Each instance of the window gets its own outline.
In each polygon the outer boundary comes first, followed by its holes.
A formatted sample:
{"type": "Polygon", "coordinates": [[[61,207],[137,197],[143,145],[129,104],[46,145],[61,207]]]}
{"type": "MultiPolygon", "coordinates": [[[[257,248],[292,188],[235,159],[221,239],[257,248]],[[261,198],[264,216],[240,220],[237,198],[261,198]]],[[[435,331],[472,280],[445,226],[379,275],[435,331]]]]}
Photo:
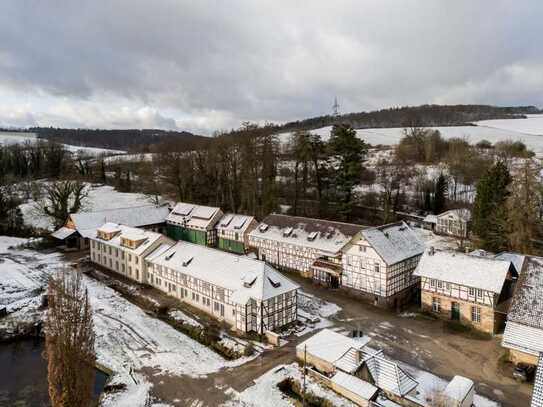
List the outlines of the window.
{"type": "Polygon", "coordinates": [[[132,261],[132,257],[131,254],[128,254],[128,261],[132,262],[130,261],[132,261]]]}
{"type": "Polygon", "coordinates": [[[111,246],[109,246],[108,251],[109,251],[109,255],[111,255],[112,254],[112,250],[111,246]]]}
{"type": "Polygon", "coordinates": [[[477,296],[478,298],[482,298],[483,296],[483,290],[481,289],[477,289],[477,296]]]}
{"type": "Polygon", "coordinates": [[[469,295],[471,296],[475,296],[475,289],[471,287],[469,287],[469,295]]]}
{"type": "Polygon", "coordinates": [[[97,242],[93,241],[91,242],[92,244],[92,248],[95,248],[95,243],[97,242]]]}
{"type": "Polygon", "coordinates": [[[471,309],[471,317],[472,321],[476,323],[480,323],[481,321],[481,311],[480,307],[472,306],[471,309]]]}
{"type": "Polygon", "coordinates": [[[110,257],[109,262],[109,267],[112,268],[112,260],[110,257]]]}
{"type": "Polygon", "coordinates": [[[122,273],[126,273],[124,272],[126,271],[125,264],[122,264],[121,266],[122,270],[122,273]]]}
{"type": "Polygon", "coordinates": [[[116,267],[115,265],[116,271],[119,271],[119,264],[117,260],[116,262],[116,267]]]}
{"type": "Polygon", "coordinates": [[[432,279],[430,279],[430,286],[433,288],[437,287],[436,286],[436,280],[432,279]]]}
{"type": "Polygon", "coordinates": [[[128,272],[131,277],[132,274],[132,269],[130,265],[128,268],[128,272]]]}
{"type": "Polygon", "coordinates": [[[443,287],[443,282],[440,280],[438,280],[437,283],[438,288],[442,289],[443,287]]]}
{"type": "Polygon", "coordinates": [[[440,298],[434,297],[432,299],[432,311],[435,312],[439,313],[441,310],[440,298]]]}
{"type": "Polygon", "coordinates": [[[366,247],[361,245],[359,247],[359,251],[362,252],[366,252],[366,247]]]}
{"type": "Polygon", "coordinates": [[[118,257],[118,250],[116,247],[115,252],[115,256],[118,257]]]}
{"type": "Polygon", "coordinates": [[[137,256],[135,256],[135,264],[138,264],[139,260],[139,257],[137,256]]]}
{"type": "Polygon", "coordinates": [[[379,273],[380,271],[380,267],[379,263],[375,263],[374,265],[374,269],[375,273],[379,273]]]}

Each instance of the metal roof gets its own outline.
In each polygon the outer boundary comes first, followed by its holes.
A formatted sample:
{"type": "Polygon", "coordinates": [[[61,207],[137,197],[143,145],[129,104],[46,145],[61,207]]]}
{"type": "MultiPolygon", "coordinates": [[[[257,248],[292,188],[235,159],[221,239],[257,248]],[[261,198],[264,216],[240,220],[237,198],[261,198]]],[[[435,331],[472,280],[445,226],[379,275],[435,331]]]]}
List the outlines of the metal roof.
{"type": "Polygon", "coordinates": [[[543,407],[543,353],[540,353],[539,357],[539,361],[535,378],[533,390],[532,395],[531,407],[543,407]]]}

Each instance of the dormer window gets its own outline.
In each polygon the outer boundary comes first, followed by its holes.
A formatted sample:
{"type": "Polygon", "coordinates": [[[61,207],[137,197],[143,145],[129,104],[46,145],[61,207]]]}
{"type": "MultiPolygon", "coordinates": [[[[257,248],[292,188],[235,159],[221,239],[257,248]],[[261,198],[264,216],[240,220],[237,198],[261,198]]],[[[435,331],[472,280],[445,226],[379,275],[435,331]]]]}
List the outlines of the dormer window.
{"type": "Polygon", "coordinates": [[[262,223],[259,227],[259,231],[263,233],[267,231],[269,227],[270,226],[264,223],[262,223]]]}
{"type": "Polygon", "coordinates": [[[309,241],[313,241],[317,238],[318,232],[312,232],[308,235],[307,240],[309,241]]]}
{"type": "Polygon", "coordinates": [[[283,232],[283,236],[286,237],[290,236],[293,230],[293,228],[291,227],[287,227],[283,232]]]}

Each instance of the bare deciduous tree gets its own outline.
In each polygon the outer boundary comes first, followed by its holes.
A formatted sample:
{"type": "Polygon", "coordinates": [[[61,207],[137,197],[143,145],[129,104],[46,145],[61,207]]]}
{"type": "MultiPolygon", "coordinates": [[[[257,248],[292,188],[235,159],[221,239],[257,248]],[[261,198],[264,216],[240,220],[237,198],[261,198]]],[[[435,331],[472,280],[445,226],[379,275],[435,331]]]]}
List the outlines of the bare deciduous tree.
{"type": "Polygon", "coordinates": [[[50,278],[48,287],[49,307],[46,322],[46,356],[48,360],[48,370],[49,396],[53,407],[89,406],[92,398],[92,391],[94,383],[95,356],[94,347],[95,336],[93,329],[92,311],[87,292],[83,285],[81,272],[67,269],[63,269],[50,278]]]}
{"type": "Polygon", "coordinates": [[[83,208],[85,201],[88,196],[88,191],[86,185],[77,181],[57,181],[45,185],[43,198],[36,203],[35,208],[38,213],[51,219],[55,227],[59,227],[63,225],[70,213],[75,213],[83,208]]]}

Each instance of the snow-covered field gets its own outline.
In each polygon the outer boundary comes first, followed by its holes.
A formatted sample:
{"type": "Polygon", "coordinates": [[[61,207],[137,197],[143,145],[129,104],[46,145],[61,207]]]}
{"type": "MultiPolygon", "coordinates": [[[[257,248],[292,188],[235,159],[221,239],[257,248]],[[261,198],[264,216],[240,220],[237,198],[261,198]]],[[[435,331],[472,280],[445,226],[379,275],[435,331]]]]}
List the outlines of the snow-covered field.
{"type": "MultiPolygon", "coordinates": [[[[83,211],[96,211],[117,208],[126,208],[152,204],[145,195],[137,193],[126,193],[115,191],[114,187],[103,185],[94,185],[88,184],[89,188],[89,193],[88,198],[85,202],[85,206],[83,211]]],[[[20,205],[25,224],[36,228],[51,229],[52,225],[49,219],[36,213],[35,204],[32,200],[20,205]]]]}
{"type": "MultiPolygon", "coordinates": [[[[446,139],[455,138],[464,138],[474,144],[482,140],[487,140],[493,143],[500,141],[511,140],[515,141],[519,140],[524,142],[528,148],[534,150],[536,153],[543,154],[543,115],[529,115],[529,119],[490,120],[486,121],[476,122],[474,126],[463,126],[435,127],[434,129],[439,130],[442,137],[446,139]]],[[[403,128],[371,128],[357,130],[358,137],[373,145],[392,145],[397,144],[403,136],[403,128]]],[[[310,131],[312,133],[320,135],[323,140],[328,140],[330,136],[331,126],[321,128],[310,131]]],[[[279,139],[282,143],[286,143],[289,139],[292,133],[288,132],[279,134],[279,139]]]]}
{"type": "MultiPolygon", "coordinates": [[[[36,134],[29,132],[0,132],[0,145],[7,145],[12,144],[23,143],[29,141],[33,142],[37,140],[36,134]]],[[[66,144],[63,144],[66,149],[74,153],[81,152],[89,155],[110,154],[123,154],[127,151],[99,148],[89,147],[84,147],[66,144]]]]}

